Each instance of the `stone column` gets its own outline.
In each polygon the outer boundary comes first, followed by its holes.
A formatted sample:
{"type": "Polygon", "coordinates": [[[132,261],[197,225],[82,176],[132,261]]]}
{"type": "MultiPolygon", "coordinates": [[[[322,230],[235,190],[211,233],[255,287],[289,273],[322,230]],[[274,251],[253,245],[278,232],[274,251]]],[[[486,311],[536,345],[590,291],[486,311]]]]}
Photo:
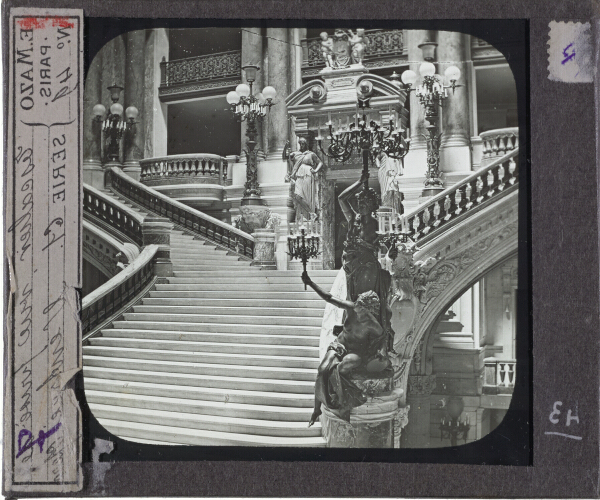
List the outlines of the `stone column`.
{"type": "MultiPolygon", "coordinates": [[[[112,101],[108,87],[115,84],[124,87],[125,83],[126,35],[119,35],[107,43],[101,51],[102,53],[102,102],[107,108],[108,113],[112,101]]],[[[119,161],[106,163],[107,166],[115,166],[122,167],[121,158],[119,161]]],[[[123,94],[118,101],[123,105],[123,94]]]]}
{"type": "Polygon", "coordinates": [[[157,244],[159,247],[154,259],[155,265],[155,274],[160,278],[173,276],[173,266],[170,257],[170,235],[174,225],[169,219],[157,216],[149,216],[144,219],[142,229],[144,246],[151,244],[157,244]]]}
{"type": "Polygon", "coordinates": [[[409,375],[408,381],[407,404],[410,408],[408,415],[408,422],[401,437],[401,448],[424,448],[431,447],[431,417],[430,413],[431,409],[430,402],[432,392],[435,387],[435,375],[409,375]]]}
{"type": "Polygon", "coordinates": [[[158,95],[158,89],[161,79],[161,71],[160,62],[168,58],[169,47],[168,32],[162,27],[146,31],[144,66],[145,70],[144,79],[145,83],[143,104],[137,105],[143,120],[144,129],[140,133],[139,125],[137,134],[141,133],[144,143],[143,158],[167,156],[167,105],[161,102],[158,95]]]}
{"type": "Polygon", "coordinates": [[[86,79],[84,91],[84,109],[83,132],[83,182],[89,184],[98,189],[104,189],[104,174],[101,165],[101,130],[102,122],[96,121],[93,112],[93,107],[97,104],[101,104],[108,105],[100,99],[102,99],[102,51],[99,51],[91,62],[86,79]]]}
{"type": "Polygon", "coordinates": [[[468,172],[471,168],[469,98],[469,90],[466,84],[468,76],[468,69],[466,53],[467,35],[457,32],[440,31],[438,37],[438,73],[443,76],[446,68],[453,65],[459,68],[461,72],[461,76],[457,84],[464,85],[456,89],[454,93],[449,89],[448,98],[444,100],[442,115],[442,135],[440,155],[440,167],[443,172],[468,172]]]}
{"type": "Polygon", "coordinates": [[[268,84],[277,90],[277,104],[272,107],[269,113],[267,133],[268,145],[267,157],[280,158],[288,136],[288,123],[285,99],[289,94],[289,61],[288,28],[267,28],[268,61],[268,84]]]}
{"type": "Polygon", "coordinates": [[[124,108],[135,106],[140,112],[136,120],[137,124],[133,130],[124,134],[124,166],[123,171],[136,180],[140,181],[140,161],[144,156],[144,115],[143,111],[145,83],[144,79],[145,73],[145,42],[146,34],[145,30],[137,30],[126,33],[127,47],[126,56],[124,108]]]}
{"type": "Polygon", "coordinates": [[[321,186],[321,243],[322,258],[323,264],[323,269],[327,270],[331,270],[335,269],[335,245],[336,241],[335,220],[335,208],[337,200],[335,194],[335,181],[327,180],[322,175],[321,186]]]}
{"type": "Polygon", "coordinates": [[[290,55],[290,85],[289,92],[292,93],[298,89],[302,84],[301,68],[303,57],[301,44],[301,40],[306,38],[307,31],[306,28],[290,28],[290,41],[289,45],[290,55]]]}
{"type": "MultiPolygon", "coordinates": [[[[423,134],[427,133],[424,126],[425,112],[424,107],[421,105],[414,92],[410,92],[410,126],[411,140],[410,149],[405,159],[404,165],[405,169],[404,173],[406,177],[424,177],[427,166],[426,142],[423,134]]],[[[419,66],[424,61],[421,49],[417,46],[427,40],[433,41],[431,32],[428,30],[406,30],[406,41],[408,54],[409,68],[419,76],[419,66]]]]}
{"type": "MultiPolygon", "coordinates": [[[[252,64],[260,68],[257,74],[255,82],[253,84],[253,93],[258,94],[264,88],[265,70],[263,63],[263,38],[261,32],[261,28],[244,28],[242,31],[242,37],[241,62],[243,66],[252,64]]],[[[241,152],[246,148],[246,143],[247,139],[246,134],[247,126],[246,122],[242,122],[241,127],[241,152]]],[[[262,148],[263,140],[263,127],[261,123],[257,123],[258,134],[257,139],[257,148],[262,148]]],[[[242,70],[242,82],[246,83],[245,72],[242,70]]],[[[242,161],[246,160],[242,152],[242,161]]]]}

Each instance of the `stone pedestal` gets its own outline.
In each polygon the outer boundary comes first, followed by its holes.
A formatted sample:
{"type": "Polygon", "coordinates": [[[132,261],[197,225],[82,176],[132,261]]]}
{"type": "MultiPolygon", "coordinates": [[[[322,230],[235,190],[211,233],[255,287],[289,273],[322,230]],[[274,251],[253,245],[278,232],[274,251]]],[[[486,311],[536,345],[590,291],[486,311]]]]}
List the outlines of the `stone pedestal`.
{"type": "Polygon", "coordinates": [[[277,269],[275,254],[276,232],[270,229],[256,228],[252,234],[255,240],[254,253],[254,259],[250,266],[259,266],[265,269],[277,269]]]}
{"type": "Polygon", "coordinates": [[[399,406],[400,399],[403,392],[402,389],[393,389],[392,375],[387,372],[383,374],[369,374],[353,376],[352,380],[361,388],[368,398],[366,403],[352,410],[350,416],[350,422],[341,419],[335,410],[330,409],[323,405],[321,419],[323,437],[327,440],[327,447],[350,448],[393,448],[396,441],[394,436],[400,432],[401,425],[397,419],[401,416],[402,410],[399,406]]]}
{"type": "Polygon", "coordinates": [[[143,240],[143,245],[155,244],[159,247],[154,259],[155,265],[155,274],[160,277],[168,277],[173,276],[173,266],[170,257],[170,235],[174,225],[169,219],[163,217],[153,216],[149,216],[144,220],[142,228],[143,240]]]}

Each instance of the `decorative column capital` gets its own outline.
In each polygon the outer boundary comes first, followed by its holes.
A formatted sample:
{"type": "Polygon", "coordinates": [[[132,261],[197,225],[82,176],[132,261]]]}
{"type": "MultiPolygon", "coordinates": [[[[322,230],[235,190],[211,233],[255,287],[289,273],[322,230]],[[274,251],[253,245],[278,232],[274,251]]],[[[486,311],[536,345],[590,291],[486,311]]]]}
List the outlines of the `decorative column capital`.
{"type": "Polygon", "coordinates": [[[430,375],[409,375],[408,380],[408,395],[430,396],[436,386],[436,377],[435,373],[430,375]]]}

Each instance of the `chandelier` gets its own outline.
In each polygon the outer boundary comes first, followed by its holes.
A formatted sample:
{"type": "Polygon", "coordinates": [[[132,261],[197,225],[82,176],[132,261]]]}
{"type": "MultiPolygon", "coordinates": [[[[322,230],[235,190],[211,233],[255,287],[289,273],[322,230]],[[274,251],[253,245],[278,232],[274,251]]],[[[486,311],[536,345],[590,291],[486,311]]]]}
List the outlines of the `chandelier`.
{"type": "Polygon", "coordinates": [[[323,154],[339,162],[346,162],[354,152],[362,152],[363,173],[366,178],[365,185],[366,190],[369,176],[368,167],[369,160],[374,161],[374,152],[382,151],[392,158],[402,160],[409,151],[410,138],[406,138],[406,131],[400,127],[398,118],[394,124],[391,107],[388,107],[389,122],[385,124],[381,121],[376,121],[368,118],[366,111],[369,107],[369,100],[373,90],[373,83],[368,80],[362,80],[357,88],[357,112],[354,123],[350,123],[343,127],[335,128],[330,115],[326,125],[330,134],[325,138],[330,141],[325,150],[323,144],[324,137],[320,133],[316,139],[319,148],[323,154]],[[359,116],[358,108],[362,109],[362,116],[359,116]]]}

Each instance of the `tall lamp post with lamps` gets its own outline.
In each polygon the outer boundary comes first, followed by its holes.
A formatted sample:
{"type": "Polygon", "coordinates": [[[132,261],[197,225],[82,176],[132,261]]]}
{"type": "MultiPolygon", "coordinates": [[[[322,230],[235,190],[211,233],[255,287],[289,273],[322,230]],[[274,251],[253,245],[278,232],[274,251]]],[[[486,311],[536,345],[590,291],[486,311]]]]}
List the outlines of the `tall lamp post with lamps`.
{"type": "Polygon", "coordinates": [[[441,177],[440,166],[440,144],[441,134],[439,130],[439,109],[443,107],[443,103],[448,97],[448,89],[452,89],[452,94],[460,85],[455,84],[462,74],[457,66],[449,66],[444,73],[445,79],[436,73],[435,65],[431,62],[427,61],[421,64],[418,70],[421,78],[420,84],[416,86],[419,76],[415,71],[407,70],[402,73],[401,79],[405,87],[409,92],[414,91],[420,103],[425,109],[425,127],[427,131],[425,135],[427,146],[427,169],[426,173],[424,196],[429,196],[444,188],[444,183],[441,177]]]}
{"type": "Polygon", "coordinates": [[[258,174],[256,140],[258,134],[257,123],[263,119],[272,105],[277,91],[271,86],[266,86],[261,93],[253,95],[253,86],[259,67],[254,65],[247,65],[242,67],[245,72],[248,85],[242,83],[237,86],[235,90],[228,93],[226,98],[236,119],[240,122],[247,121],[246,135],[248,139],[246,152],[247,160],[245,189],[240,205],[264,205],[264,201],[261,197],[257,175],[258,174]]]}
{"type": "Polygon", "coordinates": [[[130,134],[132,135],[136,133],[136,119],[139,113],[138,109],[134,106],[129,106],[125,111],[125,119],[122,118],[123,110],[123,106],[118,102],[123,88],[116,84],[109,87],[112,103],[106,116],[106,108],[102,103],[97,104],[93,107],[94,121],[97,126],[101,126],[101,131],[106,141],[106,150],[104,156],[104,162],[106,163],[119,165],[120,153],[120,142],[124,134],[130,134]]]}

